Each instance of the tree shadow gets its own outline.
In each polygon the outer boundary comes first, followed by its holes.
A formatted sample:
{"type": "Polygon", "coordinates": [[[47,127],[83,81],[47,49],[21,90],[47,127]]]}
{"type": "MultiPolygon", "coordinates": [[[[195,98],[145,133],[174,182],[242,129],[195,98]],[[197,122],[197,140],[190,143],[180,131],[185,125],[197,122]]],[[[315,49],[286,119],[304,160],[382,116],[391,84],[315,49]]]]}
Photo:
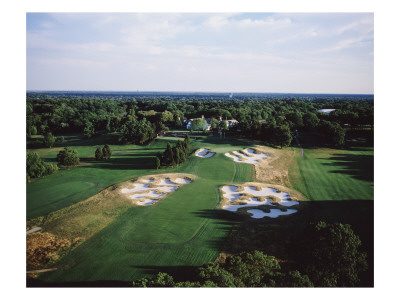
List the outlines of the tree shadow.
{"type": "MultiPolygon", "coordinates": [[[[147,169],[154,169],[154,157],[150,156],[151,157],[139,155],[126,155],[126,157],[115,157],[108,160],[94,161],[90,160],[91,164],[84,167],[87,168],[96,168],[114,170],[130,170],[134,169],[138,170],[147,169]]],[[[85,162],[85,159],[80,161],[85,162]]]]}
{"type": "MultiPolygon", "coordinates": [[[[339,173],[349,175],[356,179],[371,182],[373,182],[374,178],[374,155],[342,154],[334,154],[328,158],[331,162],[327,163],[323,163],[323,165],[337,167],[336,170],[328,171],[331,173],[339,173]]],[[[318,158],[321,159],[326,160],[326,158],[318,158]]]]}

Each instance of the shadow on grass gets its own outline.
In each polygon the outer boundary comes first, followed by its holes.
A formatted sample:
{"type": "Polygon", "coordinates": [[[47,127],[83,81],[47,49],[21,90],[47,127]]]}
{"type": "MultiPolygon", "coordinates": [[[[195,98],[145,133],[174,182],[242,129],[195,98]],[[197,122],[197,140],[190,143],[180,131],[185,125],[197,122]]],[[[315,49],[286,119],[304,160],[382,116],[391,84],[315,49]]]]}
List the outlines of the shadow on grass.
{"type": "MultiPolygon", "coordinates": [[[[362,242],[361,250],[367,252],[369,269],[361,275],[361,286],[373,286],[374,254],[374,202],[369,200],[346,200],[342,201],[306,201],[301,203],[299,212],[286,216],[281,216],[275,219],[268,218],[258,219],[253,219],[247,216],[217,209],[210,209],[200,210],[194,213],[195,217],[207,219],[219,225],[216,230],[230,231],[225,239],[222,234],[218,239],[206,241],[216,250],[234,254],[247,251],[259,250],[279,258],[282,262],[282,269],[293,263],[296,251],[296,243],[308,224],[323,221],[330,223],[339,222],[345,224],[350,224],[353,230],[360,238],[362,242]]],[[[163,271],[171,275],[178,281],[195,280],[198,266],[177,266],[180,257],[176,257],[175,264],[173,259],[170,266],[159,266],[155,260],[153,265],[130,265],[131,268],[145,270],[149,277],[163,271]]],[[[111,281],[79,282],[44,283],[33,280],[27,286],[80,287],[97,287],[130,286],[130,282],[111,281]]]]}
{"type": "Polygon", "coordinates": [[[132,282],[119,281],[109,280],[96,281],[92,281],[84,282],[86,281],[74,282],[45,282],[38,279],[28,278],[27,279],[26,286],[34,288],[35,287],[39,288],[46,287],[95,287],[99,288],[104,287],[104,288],[109,287],[132,287],[132,282]]]}
{"type": "Polygon", "coordinates": [[[111,169],[114,170],[130,170],[134,169],[138,170],[147,169],[154,169],[154,157],[150,156],[151,157],[140,155],[126,155],[126,157],[115,157],[108,160],[98,161],[93,160],[89,159],[82,159],[81,162],[90,162],[91,164],[84,167],[89,168],[111,169]]]}
{"type": "MultiPolygon", "coordinates": [[[[327,223],[335,223],[350,224],[354,232],[359,236],[362,243],[361,247],[361,251],[366,252],[369,268],[367,271],[361,274],[362,286],[373,286],[374,254],[374,205],[372,200],[345,200],[343,201],[306,201],[301,203],[299,211],[294,214],[286,216],[281,216],[275,219],[267,218],[257,219],[253,219],[246,216],[237,225],[224,242],[222,248],[222,250],[228,253],[234,253],[247,252],[255,250],[259,250],[285,261],[293,261],[296,253],[296,246],[299,238],[308,224],[323,221],[327,223]]],[[[221,216],[224,222],[228,215],[220,215],[213,213],[205,213],[202,212],[197,215],[210,218],[221,216]]]]}
{"type": "MultiPolygon", "coordinates": [[[[374,178],[374,155],[341,154],[334,154],[328,158],[329,163],[323,163],[323,165],[337,167],[337,170],[328,171],[331,173],[339,173],[349,175],[356,179],[360,180],[373,182],[374,178]]],[[[319,158],[325,160],[325,158],[319,158]]]]}

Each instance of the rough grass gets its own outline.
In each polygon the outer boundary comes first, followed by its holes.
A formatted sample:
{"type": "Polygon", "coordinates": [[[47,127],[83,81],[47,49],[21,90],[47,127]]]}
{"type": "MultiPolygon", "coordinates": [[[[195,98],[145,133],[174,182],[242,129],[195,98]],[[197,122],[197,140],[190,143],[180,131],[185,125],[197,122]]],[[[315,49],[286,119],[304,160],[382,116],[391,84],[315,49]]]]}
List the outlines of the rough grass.
{"type": "Polygon", "coordinates": [[[26,262],[28,270],[37,269],[43,267],[47,264],[56,261],[59,257],[61,252],[65,249],[70,247],[72,245],[68,239],[63,239],[49,233],[43,233],[37,232],[27,235],[26,240],[26,262]]]}

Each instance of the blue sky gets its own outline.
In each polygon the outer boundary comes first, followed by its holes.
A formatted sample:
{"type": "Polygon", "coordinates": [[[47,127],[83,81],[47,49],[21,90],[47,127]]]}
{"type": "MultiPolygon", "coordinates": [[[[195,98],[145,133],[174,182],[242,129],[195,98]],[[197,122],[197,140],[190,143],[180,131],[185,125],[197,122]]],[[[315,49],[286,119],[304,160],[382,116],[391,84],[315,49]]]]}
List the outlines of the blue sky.
{"type": "Polygon", "coordinates": [[[102,13],[28,13],[26,38],[27,46],[27,90],[103,90],[126,91],[192,91],[247,92],[310,93],[355,93],[374,94],[374,18],[372,13],[237,13],[233,14],[167,13],[156,14],[102,13]]]}

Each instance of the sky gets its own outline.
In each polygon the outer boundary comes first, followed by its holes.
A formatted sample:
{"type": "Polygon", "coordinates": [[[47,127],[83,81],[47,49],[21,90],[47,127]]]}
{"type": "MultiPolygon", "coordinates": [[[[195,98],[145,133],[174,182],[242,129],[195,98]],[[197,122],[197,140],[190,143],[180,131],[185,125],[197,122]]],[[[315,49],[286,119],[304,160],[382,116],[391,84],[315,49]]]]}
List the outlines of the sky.
{"type": "Polygon", "coordinates": [[[157,13],[26,13],[26,86],[27,90],[139,91],[246,92],[275,93],[321,93],[374,94],[374,13],[157,13]]]}

